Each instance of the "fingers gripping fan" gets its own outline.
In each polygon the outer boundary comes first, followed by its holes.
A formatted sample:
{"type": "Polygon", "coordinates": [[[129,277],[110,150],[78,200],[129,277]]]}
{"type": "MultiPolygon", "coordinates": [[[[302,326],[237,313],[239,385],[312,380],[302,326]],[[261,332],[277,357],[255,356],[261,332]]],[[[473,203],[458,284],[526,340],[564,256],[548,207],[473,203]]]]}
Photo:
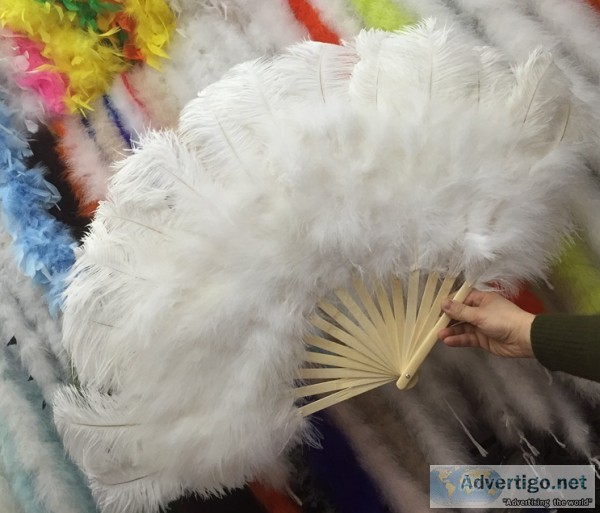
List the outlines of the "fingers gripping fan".
{"type": "Polygon", "coordinates": [[[456,30],[429,22],[401,33],[363,32],[351,44],[337,46],[307,42],[291,48],[285,55],[243,64],[200,94],[182,113],[178,130],[149,133],[134,154],[122,163],[110,186],[109,199],[100,206],[72,271],[65,301],[64,341],[82,386],[63,390],[56,398],[55,418],[69,452],[89,476],[103,512],[154,511],[183,492],[215,493],[241,484],[274,466],[287,445],[309,434],[304,415],[392,380],[402,389],[411,385],[445,318],[439,316],[440,299],[455,292],[462,299],[471,286],[494,282],[509,288],[518,280],[542,277],[549,257],[569,228],[565,189],[579,180],[574,159],[589,130],[564,78],[546,53],[538,52],[513,68],[490,49],[471,47],[456,30]]]}

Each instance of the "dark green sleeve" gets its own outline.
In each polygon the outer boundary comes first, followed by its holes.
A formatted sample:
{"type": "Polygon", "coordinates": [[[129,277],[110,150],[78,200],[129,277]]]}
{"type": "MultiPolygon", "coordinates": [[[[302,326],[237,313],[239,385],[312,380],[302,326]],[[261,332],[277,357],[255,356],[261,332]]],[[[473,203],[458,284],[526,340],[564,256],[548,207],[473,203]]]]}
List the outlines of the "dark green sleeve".
{"type": "Polygon", "coordinates": [[[531,329],[531,338],[533,353],[540,363],[551,370],[562,371],[580,377],[600,382],[600,316],[588,316],[560,314],[542,315],[535,316],[531,329]]]}

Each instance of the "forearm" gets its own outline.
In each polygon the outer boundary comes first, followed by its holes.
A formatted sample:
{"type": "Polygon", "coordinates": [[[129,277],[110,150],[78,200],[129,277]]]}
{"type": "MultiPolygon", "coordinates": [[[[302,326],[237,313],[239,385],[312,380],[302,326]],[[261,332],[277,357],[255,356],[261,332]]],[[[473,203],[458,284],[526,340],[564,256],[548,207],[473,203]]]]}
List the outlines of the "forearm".
{"type": "Polygon", "coordinates": [[[600,382],[600,316],[586,316],[559,314],[548,315],[544,314],[536,316],[531,327],[531,342],[534,355],[544,366],[551,370],[563,371],[576,376],[600,382]]]}

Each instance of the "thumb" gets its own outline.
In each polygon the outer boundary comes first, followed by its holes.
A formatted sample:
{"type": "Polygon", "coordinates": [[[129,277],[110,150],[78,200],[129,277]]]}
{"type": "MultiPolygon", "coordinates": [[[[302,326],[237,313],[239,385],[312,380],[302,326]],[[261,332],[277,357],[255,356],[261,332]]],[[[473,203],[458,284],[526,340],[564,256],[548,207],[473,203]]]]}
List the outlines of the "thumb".
{"type": "Polygon", "coordinates": [[[476,308],[468,306],[460,302],[448,299],[442,303],[442,310],[447,314],[454,320],[463,321],[472,324],[476,324],[477,313],[476,312],[476,308]]]}

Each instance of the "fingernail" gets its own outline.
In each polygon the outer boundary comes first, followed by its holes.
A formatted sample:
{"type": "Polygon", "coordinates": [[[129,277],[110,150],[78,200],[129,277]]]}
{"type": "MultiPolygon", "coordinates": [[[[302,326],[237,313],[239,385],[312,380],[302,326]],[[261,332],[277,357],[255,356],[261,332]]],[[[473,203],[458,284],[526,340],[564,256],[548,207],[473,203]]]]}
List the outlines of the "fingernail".
{"type": "Polygon", "coordinates": [[[442,309],[444,310],[448,310],[451,308],[452,304],[452,300],[448,299],[447,299],[443,301],[442,305],[442,309]]]}

